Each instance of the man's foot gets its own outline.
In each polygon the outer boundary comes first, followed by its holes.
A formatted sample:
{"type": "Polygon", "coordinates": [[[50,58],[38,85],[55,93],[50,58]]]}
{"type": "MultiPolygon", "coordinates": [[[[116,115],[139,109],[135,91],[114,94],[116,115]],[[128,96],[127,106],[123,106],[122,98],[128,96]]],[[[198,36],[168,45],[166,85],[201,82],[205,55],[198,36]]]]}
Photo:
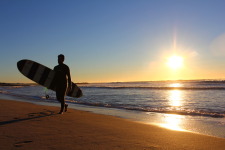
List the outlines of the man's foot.
{"type": "Polygon", "coordinates": [[[57,114],[63,114],[63,112],[61,111],[57,114]]]}
{"type": "Polygon", "coordinates": [[[67,112],[67,110],[68,104],[65,104],[65,112],[67,112]]]}

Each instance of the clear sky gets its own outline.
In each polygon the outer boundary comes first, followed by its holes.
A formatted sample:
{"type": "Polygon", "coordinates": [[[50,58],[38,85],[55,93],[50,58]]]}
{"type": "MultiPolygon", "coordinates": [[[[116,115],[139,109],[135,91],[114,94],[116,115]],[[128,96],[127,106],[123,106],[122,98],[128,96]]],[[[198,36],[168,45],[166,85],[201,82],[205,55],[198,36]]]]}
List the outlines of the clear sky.
{"type": "MultiPolygon", "coordinates": [[[[28,59],[33,60],[52,68],[57,64],[57,58],[58,54],[64,54],[66,58],[65,62],[70,68],[73,82],[96,82],[141,81],[183,79],[225,79],[225,0],[0,0],[0,82],[30,82],[30,80],[23,76],[18,70],[16,66],[17,61],[24,59],[28,59]],[[173,56],[177,56],[182,59],[181,67],[175,69],[168,65],[168,60],[173,56]]],[[[180,63],[175,60],[175,64],[180,63]]]]}

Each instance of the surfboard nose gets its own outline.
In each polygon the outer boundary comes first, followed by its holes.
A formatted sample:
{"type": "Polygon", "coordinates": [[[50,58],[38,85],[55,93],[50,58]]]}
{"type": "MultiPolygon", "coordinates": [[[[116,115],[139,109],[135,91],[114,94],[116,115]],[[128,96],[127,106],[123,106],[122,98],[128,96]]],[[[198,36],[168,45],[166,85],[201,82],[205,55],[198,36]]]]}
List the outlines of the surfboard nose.
{"type": "Polygon", "coordinates": [[[17,67],[19,71],[23,71],[22,70],[26,61],[25,60],[21,60],[17,62],[17,67]]]}

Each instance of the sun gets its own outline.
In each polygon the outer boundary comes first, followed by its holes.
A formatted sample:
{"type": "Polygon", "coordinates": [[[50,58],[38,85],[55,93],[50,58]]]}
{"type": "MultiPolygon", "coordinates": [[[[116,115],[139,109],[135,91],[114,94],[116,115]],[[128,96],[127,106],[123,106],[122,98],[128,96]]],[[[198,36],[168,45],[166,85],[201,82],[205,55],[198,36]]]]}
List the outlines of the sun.
{"type": "Polygon", "coordinates": [[[167,64],[169,68],[170,66],[170,68],[175,70],[179,69],[183,67],[183,57],[175,55],[172,56],[167,59],[167,64]]]}

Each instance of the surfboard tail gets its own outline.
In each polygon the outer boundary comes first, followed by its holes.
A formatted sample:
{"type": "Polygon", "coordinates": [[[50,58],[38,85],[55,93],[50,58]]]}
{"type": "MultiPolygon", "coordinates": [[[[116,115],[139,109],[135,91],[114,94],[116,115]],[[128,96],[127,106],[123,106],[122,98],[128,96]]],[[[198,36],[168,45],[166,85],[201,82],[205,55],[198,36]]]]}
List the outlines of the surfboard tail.
{"type": "Polygon", "coordinates": [[[76,96],[78,98],[83,96],[83,94],[81,89],[79,89],[76,96]]]}

